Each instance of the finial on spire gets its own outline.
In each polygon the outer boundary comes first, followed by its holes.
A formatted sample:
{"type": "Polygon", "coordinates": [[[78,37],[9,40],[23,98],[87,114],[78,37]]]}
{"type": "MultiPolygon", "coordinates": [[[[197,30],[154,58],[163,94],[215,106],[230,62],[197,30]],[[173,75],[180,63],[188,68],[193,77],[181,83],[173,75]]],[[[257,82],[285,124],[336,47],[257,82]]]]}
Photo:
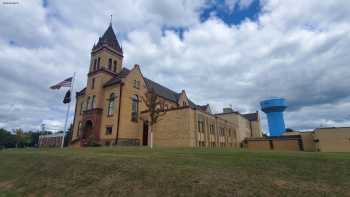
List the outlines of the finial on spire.
{"type": "Polygon", "coordinates": [[[112,13],[110,16],[110,26],[112,26],[112,13]]]}

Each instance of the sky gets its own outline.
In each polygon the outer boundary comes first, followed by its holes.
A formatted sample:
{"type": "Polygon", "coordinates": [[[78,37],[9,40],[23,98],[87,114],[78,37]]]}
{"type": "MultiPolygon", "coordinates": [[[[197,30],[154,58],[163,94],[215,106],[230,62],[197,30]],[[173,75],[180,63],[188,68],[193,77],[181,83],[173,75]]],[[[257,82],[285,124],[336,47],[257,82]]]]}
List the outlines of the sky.
{"type": "MultiPolygon", "coordinates": [[[[77,72],[77,79],[75,85],[76,90],[82,89],[86,84],[91,48],[108,27],[111,13],[113,27],[124,50],[124,66],[131,69],[134,64],[139,64],[144,75],[178,92],[185,88],[188,97],[197,104],[210,104],[215,112],[220,112],[223,107],[231,106],[242,113],[254,112],[260,109],[259,102],[269,97],[282,97],[287,99],[289,106],[285,113],[286,127],[298,130],[309,130],[319,127],[350,126],[350,0],[321,1],[317,0],[180,0],[132,0],[124,1],[108,0],[100,1],[87,0],[83,2],[76,0],[43,1],[37,0],[0,0],[0,127],[8,129],[21,128],[25,130],[37,130],[43,122],[49,130],[59,130],[63,128],[66,106],[62,104],[65,90],[54,91],[47,88],[77,72]]],[[[261,111],[261,122],[263,129],[267,129],[266,115],[261,111]]],[[[69,120],[73,120],[73,109],[69,120]]]]}

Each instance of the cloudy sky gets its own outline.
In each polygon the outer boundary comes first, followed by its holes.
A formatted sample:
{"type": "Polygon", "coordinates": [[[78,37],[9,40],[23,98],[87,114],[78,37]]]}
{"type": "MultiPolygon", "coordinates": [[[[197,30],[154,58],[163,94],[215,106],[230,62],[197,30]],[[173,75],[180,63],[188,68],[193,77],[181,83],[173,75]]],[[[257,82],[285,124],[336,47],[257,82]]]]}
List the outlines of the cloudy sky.
{"type": "MultiPolygon", "coordinates": [[[[55,1],[23,0],[0,0],[0,127],[12,129],[21,127],[26,130],[39,128],[41,123],[45,123],[49,129],[62,129],[66,107],[61,103],[65,91],[52,91],[47,87],[77,72],[76,90],[85,87],[89,62],[89,54],[93,45],[107,28],[112,14],[114,27],[124,50],[124,66],[130,68],[135,64],[140,64],[144,75],[177,91],[186,90],[189,97],[198,104],[210,103],[217,112],[229,105],[243,113],[259,110],[259,100],[275,96],[287,98],[289,107],[285,114],[286,126],[295,129],[310,129],[322,126],[350,126],[350,0],[319,1],[315,0],[189,0],[123,0],[97,1],[59,0],[55,1]]],[[[266,130],[266,117],[262,113],[262,125],[266,130]]]]}

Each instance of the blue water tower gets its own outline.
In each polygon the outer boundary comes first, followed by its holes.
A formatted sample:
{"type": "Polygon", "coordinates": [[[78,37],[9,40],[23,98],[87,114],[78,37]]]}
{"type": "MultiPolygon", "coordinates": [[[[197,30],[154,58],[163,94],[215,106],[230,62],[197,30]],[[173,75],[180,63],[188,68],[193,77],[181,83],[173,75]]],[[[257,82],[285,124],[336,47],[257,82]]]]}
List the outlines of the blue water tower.
{"type": "Polygon", "coordinates": [[[268,119],[268,123],[270,136],[280,136],[285,130],[285,125],[283,116],[283,112],[287,107],[287,102],[285,99],[281,98],[273,98],[271,99],[265,100],[260,103],[262,111],[266,113],[268,119]]]}

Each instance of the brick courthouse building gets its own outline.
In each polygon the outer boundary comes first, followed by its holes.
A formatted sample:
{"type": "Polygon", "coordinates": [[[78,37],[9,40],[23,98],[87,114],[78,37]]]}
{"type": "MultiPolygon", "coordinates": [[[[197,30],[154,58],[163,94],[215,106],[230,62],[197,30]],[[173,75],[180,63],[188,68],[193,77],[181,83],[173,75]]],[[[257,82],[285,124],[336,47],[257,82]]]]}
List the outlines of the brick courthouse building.
{"type": "Polygon", "coordinates": [[[83,146],[92,136],[96,143],[104,145],[149,145],[150,139],[147,108],[142,98],[151,87],[164,103],[166,112],[152,128],[155,146],[184,147],[196,147],[200,146],[215,147],[239,147],[242,141],[247,137],[261,137],[261,132],[258,112],[249,114],[241,114],[230,109],[226,109],[222,114],[212,114],[208,105],[198,106],[188,98],[185,91],[177,93],[143,76],[140,66],[136,65],[129,69],[123,67],[123,51],[118,42],[111,24],[92,49],[87,86],[76,94],[76,102],[73,133],[71,145],[76,146],[83,146]]]}

